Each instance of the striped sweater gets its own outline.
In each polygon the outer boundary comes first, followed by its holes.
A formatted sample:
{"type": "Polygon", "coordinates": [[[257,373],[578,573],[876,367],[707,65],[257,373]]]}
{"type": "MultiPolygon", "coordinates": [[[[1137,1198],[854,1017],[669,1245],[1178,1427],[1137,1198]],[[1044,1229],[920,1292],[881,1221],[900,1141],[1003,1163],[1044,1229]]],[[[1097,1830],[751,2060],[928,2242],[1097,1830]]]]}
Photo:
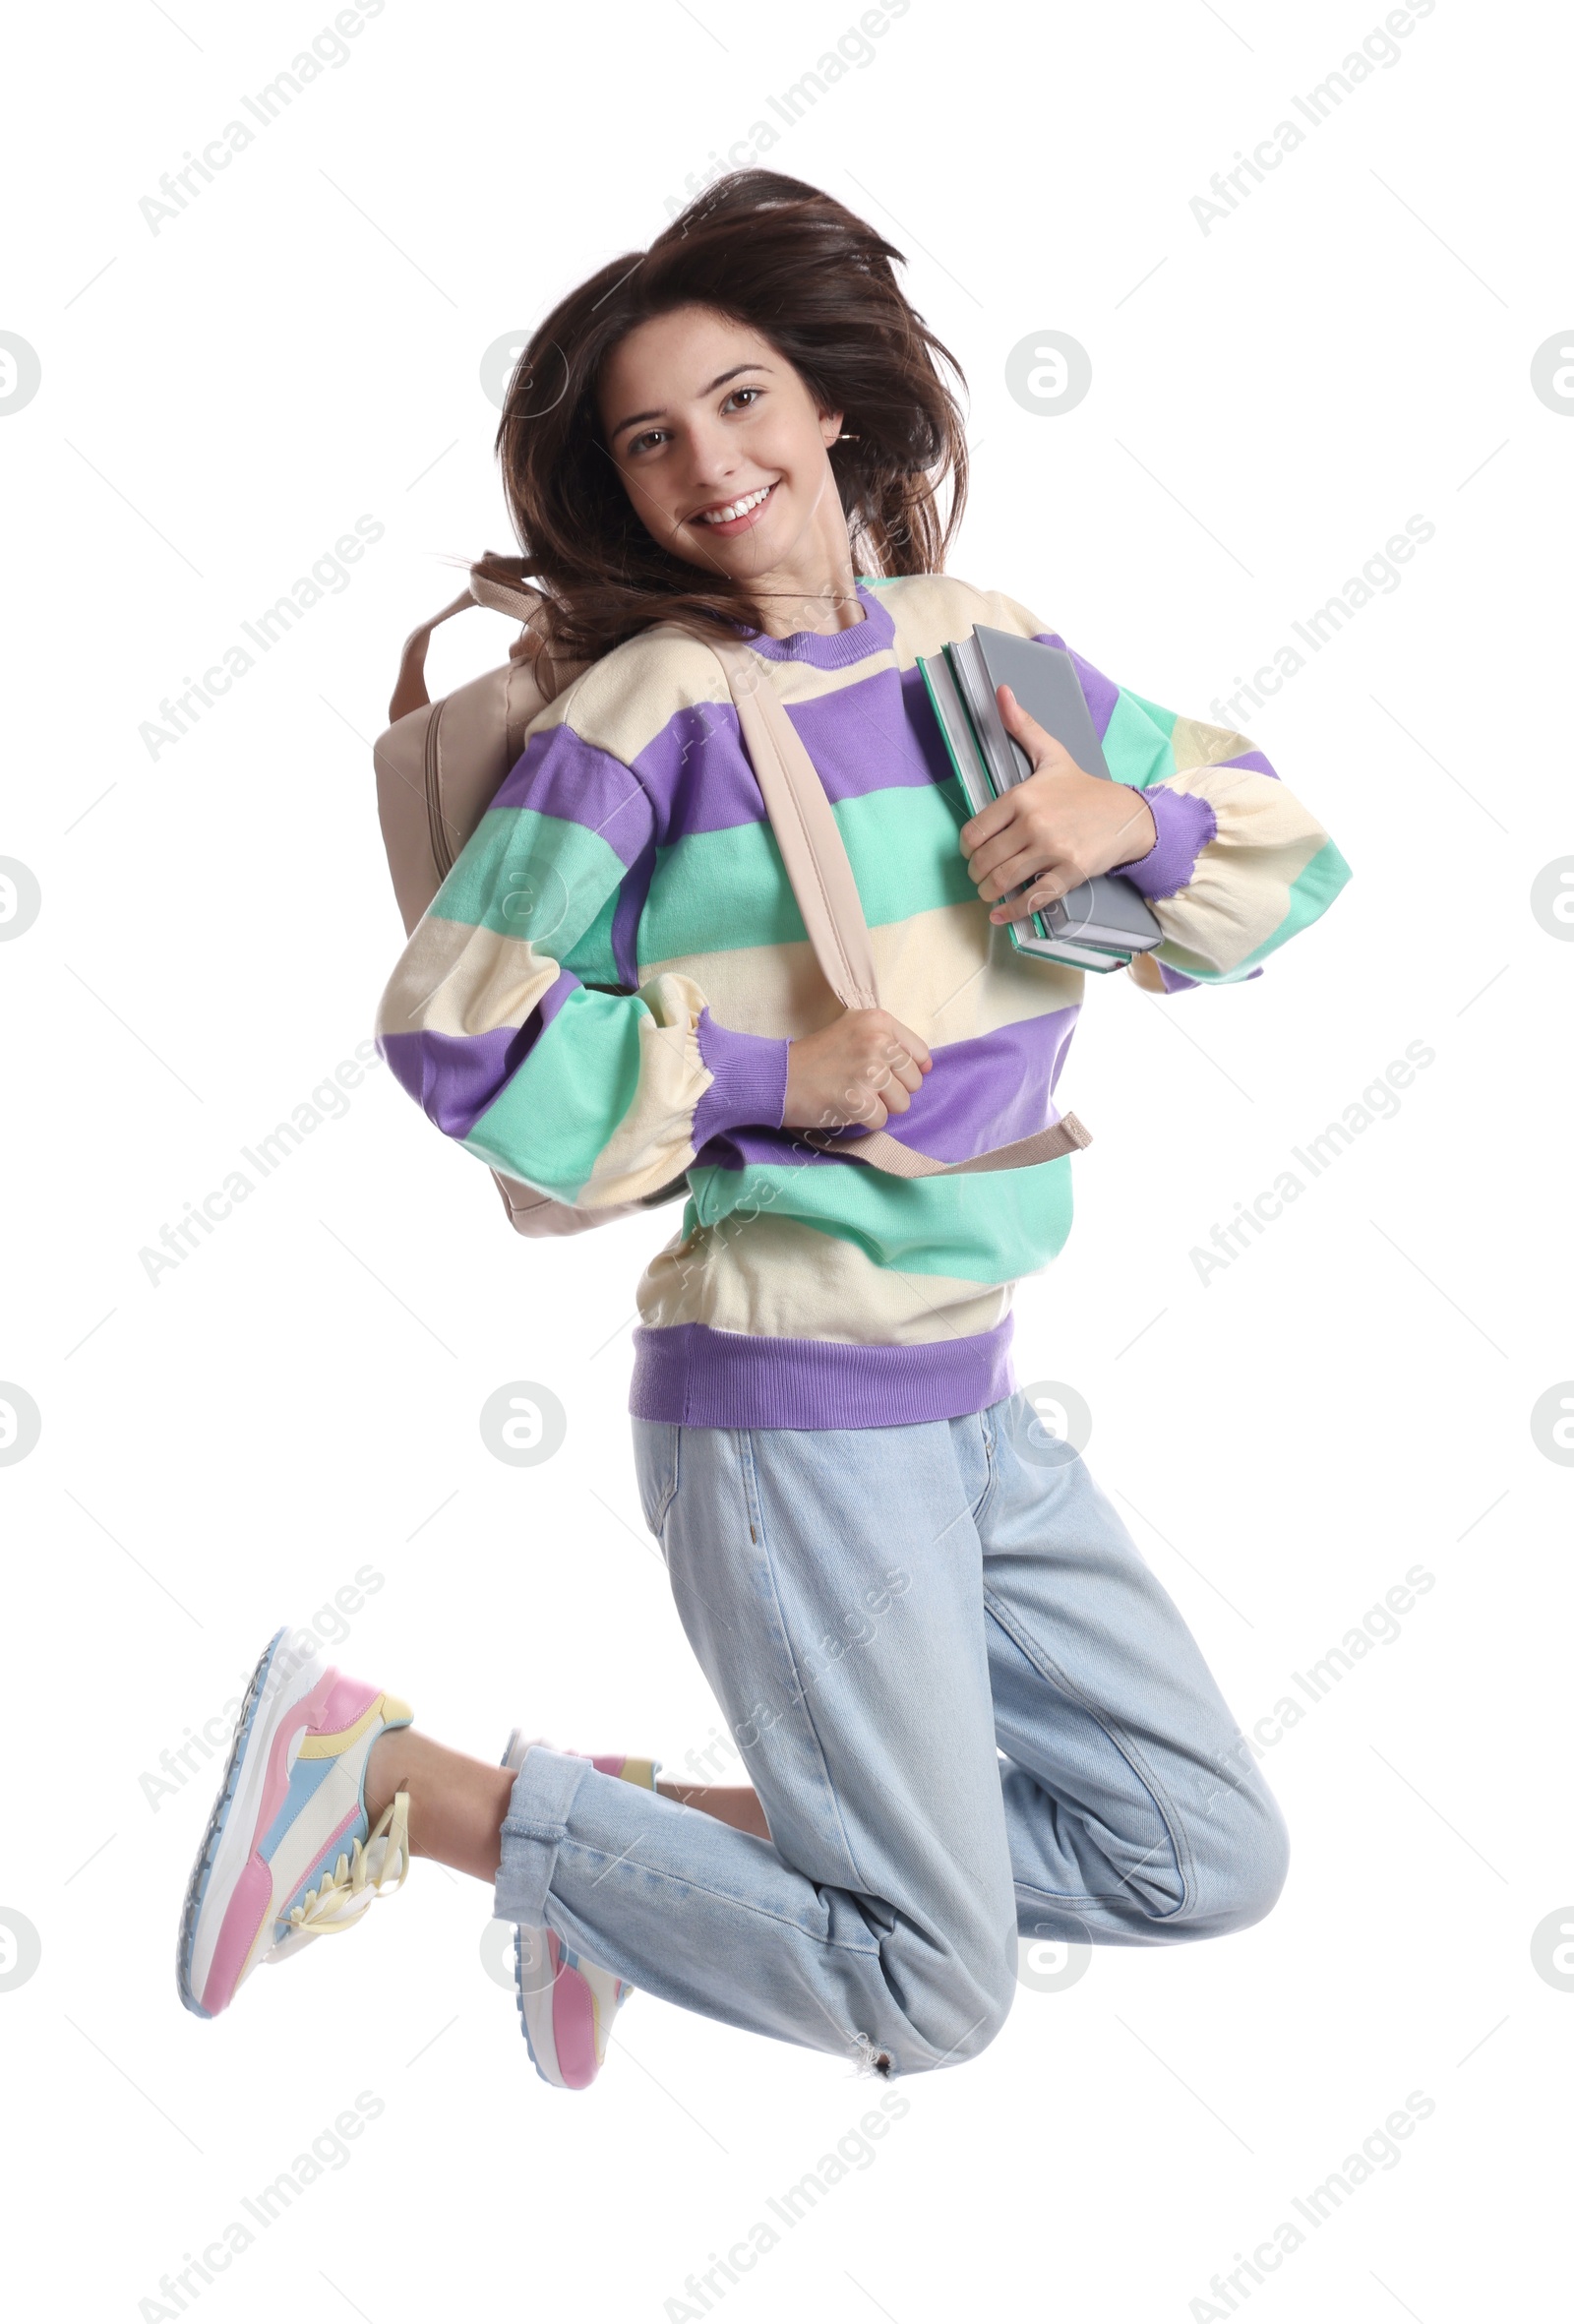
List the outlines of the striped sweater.
{"type": "MultiPolygon", "coordinates": [[[[1047,1265],[1063,1246],[1072,1216],[1069,1157],[1010,1172],[899,1181],[783,1130],[788,1044],[840,1013],[814,956],[741,737],[724,673],[704,644],[668,632],[634,638],[593,665],[533,721],[518,761],[408,942],[380,1007],[377,1044],[394,1075],[440,1129],[480,1159],[564,1200],[609,1206],[657,1191],[687,1169],[690,1190],[679,1226],[641,1275],[630,1410],[650,1419],[696,1425],[827,1428],[886,1425],[966,1414],[1011,1392],[1013,1283],[1047,1265]]],[[[871,932],[882,1005],[929,1045],[935,1063],[891,1132],[943,1161],[967,1158],[1051,1122],[1083,993],[1081,972],[1020,957],[976,892],[957,834],[968,816],[915,663],[982,623],[1063,645],[1025,606],[944,575],[858,582],[863,620],[840,633],[749,638],[832,800],[871,932]]],[[[1350,875],[1333,843],[1245,737],[1165,710],[1073,656],[1114,777],[1143,789],[1158,832],[1152,853],[1122,870],[1151,902],[1165,941],[1130,971],[1150,992],[1239,981],[1326,907],[1350,875]]]]}

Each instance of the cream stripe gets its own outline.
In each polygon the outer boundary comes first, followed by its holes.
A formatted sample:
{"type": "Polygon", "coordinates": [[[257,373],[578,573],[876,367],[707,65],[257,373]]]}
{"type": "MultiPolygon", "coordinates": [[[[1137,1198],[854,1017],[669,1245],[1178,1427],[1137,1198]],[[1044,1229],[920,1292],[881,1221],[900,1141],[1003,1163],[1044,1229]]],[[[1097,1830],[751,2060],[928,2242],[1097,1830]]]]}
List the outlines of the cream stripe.
{"type": "MultiPolygon", "coordinates": [[[[832,1021],[841,1012],[806,942],[700,955],[652,967],[640,982],[637,1029],[640,1057],[636,1099],[597,1158],[577,1199],[592,1206],[634,1199],[665,1184],[693,1161],[693,1114],[713,1078],[702,1059],[697,1031],[700,1009],[708,1005],[717,1023],[736,1030],[793,1039],[832,1021]]],[[[873,932],[879,987],[890,1013],[932,1047],[967,1039],[1075,1004],[1082,982],[1080,972],[1016,959],[1002,931],[994,932],[999,965],[991,976],[981,975],[989,925],[977,907],[958,904],[873,932]]],[[[412,939],[384,997],[376,1029],[382,1037],[416,1030],[459,1038],[521,1025],[559,973],[524,941],[444,920],[427,920],[412,939]]]]}
{"type": "MultiPolygon", "coordinates": [[[[977,901],[941,906],[871,930],[881,1004],[930,1046],[964,1040],[1076,1005],[1082,996],[1083,972],[1054,963],[1024,959],[1013,950],[1004,927],[992,927],[985,908],[977,901]]],[[[806,939],[795,943],[688,954],[649,964],[641,976],[670,970],[692,977],[703,992],[717,1021],[736,1029],[789,1039],[819,1028],[841,1013],[806,939]]]]}
{"type": "Polygon", "coordinates": [[[1203,798],[1214,807],[1219,835],[1201,852],[1190,884],[1175,895],[1151,904],[1167,939],[1215,971],[1235,967],[1272,935],[1285,916],[1290,887],[1326,842],[1327,834],[1297,798],[1273,778],[1251,769],[1215,766],[1184,769],[1167,782],[1167,789],[1203,798]]]}
{"type": "Polygon", "coordinates": [[[993,1329],[1010,1310],[1012,1285],[981,1288],[977,1282],[938,1275],[916,1276],[876,1264],[854,1241],[763,1212],[752,1217],[731,1216],[660,1252],[651,1260],[637,1286],[636,1303],[642,1323],[663,1326],[691,1323],[757,1335],[818,1338],[853,1344],[926,1344],[993,1329]]]}
{"type": "Polygon", "coordinates": [[[908,577],[876,593],[889,605],[896,627],[895,649],[898,664],[903,670],[913,668],[918,657],[938,653],[943,645],[969,634],[977,623],[1029,637],[1050,627],[1002,592],[983,590],[951,575],[908,577]]]}
{"type": "MultiPolygon", "coordinates": [[[[1020,958],[976,902],[942,906],[871,931],[882,1004],[931,1046],[968,1039],[1073,1006],[1081,997],[1083,978],[1078,970],[1020,958]]],[[[421,1030],[455,1036],[520,1026],[554,981],[557,964],[522,940],[438,918],[419,924],[385,992],[376,1026],[380,1035],[421,1030]]],[[[641,994],[660,976],[674,975],[698,991],[719,1023],[738,1030],[790,1039],[820,1028],[841,1012],[806,941],[688,954],[648,963],[641,968],[641,994]]]]}
{"type": "MultiPolygon", "coordinates": [[[[1188,773],[1254,751],[1258,748],[1250,738],[1235,730],[1226,729],[1186,717],[1178,717],[1170,737],[1174,764],[1178,770],[1188,773]]],[[[1238,769],[1239,773],[1258,770],[1238,769]]]]}
{"type": "Polygon", "coordinates": [[[558,962],[534,950],[528,941],[440,918],[427,917],[418,925],[384,993],[375,1028],[380,1036],[418,1030],[462,1037],[522,1025],[557,978],[558,962]]]}
{"type": "Polygon", "coordinates": [[[630,764],[661,732],[678,709],[700,703],[727,703],[731,700],[726,678],[716,657],[696,640],[650,632],[625,642],[590,666],[526,727],[526,740],[565,722],[585,742],[630,764]]]}
{"type": "Polygon", "coordinates": [[[658,1189],[695,1159],[692,1132],[695,1110],[713,1077],[702,1062],[696,1029],[703,997],[692,979],[665,973],[640,986],[640,997],[645,1007],[638,1019],[639,1070],[636,1100],[598,1156],[577,1199],[590,1207],[632,1199],[658,1189]]]}

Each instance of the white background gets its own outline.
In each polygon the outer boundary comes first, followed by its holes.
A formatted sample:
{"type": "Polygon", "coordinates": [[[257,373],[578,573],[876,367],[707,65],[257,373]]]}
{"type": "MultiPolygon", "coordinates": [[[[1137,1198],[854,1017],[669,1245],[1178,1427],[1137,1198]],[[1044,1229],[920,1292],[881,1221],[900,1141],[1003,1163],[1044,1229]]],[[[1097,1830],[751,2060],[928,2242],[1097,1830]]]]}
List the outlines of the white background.
{"type": "MultiPolygon", "coordinates": [[[[0,1994],[10,2313],[130,2318],[362,2091],[384,2101],[361,2140],[191,2305],[215,2318],[547,2314],[652,2324],[872,2104],[847,2066],[634,1997],[593,2092],[545,2089],[480,1953],[488,1894],[424,1863],[355,1942],[256,1980],[215,2024],[183,2013],[171,1976],[178,1907],[218,1763],[151,1804],[142,1776],[225,1704],[275,1625],[308,1620],[364,1564],[383,1577],[339,1653],[454,1744],[494,1758],[510,1728],[684,1762],[719,1716],[690,1658],[635,1496],[626,1406],[633,1282],[678,1211],[556,1247],[513,1239],[485,1172],[435,1135],[383,1070],[156,1286],[138,1255],[364,1041],[401,938],[376,829],[371,760],[404,633],[458,586],[454,559],[509,547],[479,362],[593,269],[651,240],[684,188],[857,22],[853,0],[761,10],[391,5],[225,173],[153,234],[137,207],[332,17],[132,0],[16,25],[5,174],[15,252],[0,324],[37,349],[43,384],[0,428],[10,527],[3,853],[32,870],[42,910],[0,954],[12,1121],[1,1373],[38,1404],[38,1446],[1,1474],[5,1796],[0,1909],[38,1930],[40,1967],[0,1994]],[[353,573],[183,739],[151,759],[137,730],[365,513],[387,528],[353,573]],[[516,1378],[562,1398],[568,1440],[543,1466],[504,1467],[481,1443],[480,1404],[516,1378]]],[[[1382,22],[1382,9],[1185,0],[1075,12],[917,1],[762,158],[848,201],[906,254],[905,288],[968,374],[974,494],[951,570],[1021,598],[1116,679],[1201,717],[1416,514],[1436,535],[1246,727],[1336,837],[1356,877],[1326,917],[1246,987],[1153,1003],[1122,978],[1093,985],[1061,1095],[1094,1130],[1065,1257],[1017,1293],[1019,1377],[1071,1382],[1093,1409],[1090,1457],[1250,1727],[1417,1562],[1435,1586],[1264,1758],[1295,1842],[1281,1906],[1248,1933],[1174,1952],[1103,1950],[1067,1990],[1029,1990],[980,2061],[901,2085],[911,2110],[717,2308],[732,2317],[927,2324],[960,2314],[1179,2320],[1414,2091],[1434,2112],[1244,2305],[1285,2323],[1536,2314],[1566,2176],[1571,1977],[1534,1967],[1532,1933],[1574,1898],[1565,1749],[1570,1472],[1532,1441],[1531,1406],[1573,1373],[1561,1146],[1573,949],[1531,912],[1536,874],[1572,852],[1565,679],[1571,417],[1532,394],[1534,352],[1569,327],[1565,27],[1549,11],[1442,2],[1263,185],[1204,233],[1188,205],[1382,22]],[[1416,1040],[1436,1062],[1256,1244],[1204,1286],[1188,1254],[1416,1040]],[[1021,409],[1003,384],[1010,349],[1052,328],[1090,351],[1092,393],[1059,417],[1021,409]]],[[[441,686],[501,658],[509,633],[474,613],[433,654],[441,686]]]]}

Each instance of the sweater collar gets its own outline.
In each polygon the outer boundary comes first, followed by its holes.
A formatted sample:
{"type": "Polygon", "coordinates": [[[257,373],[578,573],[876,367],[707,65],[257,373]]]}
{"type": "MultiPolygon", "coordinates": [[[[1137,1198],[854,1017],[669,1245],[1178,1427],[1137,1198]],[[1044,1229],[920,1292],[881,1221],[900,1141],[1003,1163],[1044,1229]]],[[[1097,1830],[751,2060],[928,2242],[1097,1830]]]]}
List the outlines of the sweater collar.
{"type": "Polygon", "coordinates": [[[744,631],[744,642],[764,659],[805,663],[826,671],[842,668],[890,648],[894,638],[894,621],[888,609],[872,589],[860,581],[854,584],[864,612],[863,620],[841,631],[825,634],[808,630],[778,639],[761,632],[744,631]]]}

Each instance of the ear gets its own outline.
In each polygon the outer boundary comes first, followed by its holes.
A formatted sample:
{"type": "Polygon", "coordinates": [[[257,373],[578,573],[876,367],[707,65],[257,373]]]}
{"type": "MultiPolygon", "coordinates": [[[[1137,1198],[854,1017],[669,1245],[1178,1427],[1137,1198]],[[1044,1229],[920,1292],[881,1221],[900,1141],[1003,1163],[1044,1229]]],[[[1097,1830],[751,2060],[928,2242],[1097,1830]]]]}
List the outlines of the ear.
{"type": "Polygon", "coordinates": [[[844,415],[840,412],[831,412],[819,411],[818,416],[818,423],[823,442],[827,448],[836,441],[842,429],[844,415]]]}

